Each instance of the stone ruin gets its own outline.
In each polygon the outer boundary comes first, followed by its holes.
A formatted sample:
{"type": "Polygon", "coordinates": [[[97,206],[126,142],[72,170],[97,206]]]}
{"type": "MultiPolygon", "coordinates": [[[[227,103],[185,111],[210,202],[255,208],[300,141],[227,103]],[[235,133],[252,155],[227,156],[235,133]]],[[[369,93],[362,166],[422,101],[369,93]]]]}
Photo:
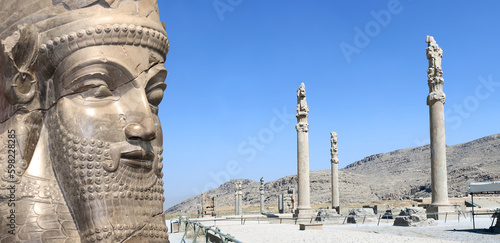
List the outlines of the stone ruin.
{"type": "Polygon", "coordinates": [[[278,209],[279,213],[292,213],[295,211],[296,207],[295,188],[289,187],[287,191],[278,196],[278,209]]]}
{"type": "Polygon", "coordinates": [[[330,219],[336,216],[338,216],[338,213],[336,209],[332,209],[326,208],[328,209],[320,208],[318,211],[315,221],[319,221],[322,222],[330,219]]]}
{"type": "Polygon", "coordinates": [[[374,208],[355,208],[357,209],[352,209],[349,211],[349,215],[347,219],[347,223],[350,223],[354,224],[358,223],[358,220],[363,220],[366,218],[371,217],[375,215],[373,209],[374,208]]]}
{"type": "Polygon", "coordinates": [[[215,196],[213,197],[207,195],[202,192],[201,207],[201,209],[198,214],[202,217],[215,217],[216,215],[216,209],[215,196]]]}
{"type": "Polygon", "coordinates": [[[242,182],[240,181],[235,183],[235,215],[241,215],[242,213],[242,204],[243,206],[242,197],[242,182]]]}
{"type": "Polygon", "coordinates": [[[396,226],[419,226],[417,227],[426,226],[433,226],[437,225],[437,222],[433,219],[428,219],[426,214],[426,210],[422,207],[408,207],[401,210],[400,214],[396,217],[393,225],[396,226]]]}

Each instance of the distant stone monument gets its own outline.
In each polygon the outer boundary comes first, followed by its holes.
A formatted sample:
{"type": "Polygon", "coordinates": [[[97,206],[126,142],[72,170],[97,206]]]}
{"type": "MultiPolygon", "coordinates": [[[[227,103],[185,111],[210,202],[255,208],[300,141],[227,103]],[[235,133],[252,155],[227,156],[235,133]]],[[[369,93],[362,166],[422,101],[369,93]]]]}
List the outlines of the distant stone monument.
{"type": "Polygon", "coordinates": [[[442,76],[443,72],[441,68],[441,62],[443,54],[442,50],[437,44],[432,36],[427,36],[426,41],[428,44],[426,51],[427,58],[429,62],[429,67],[427,72],[429,91],[427,99],[427,105],[429,106],[430,128],[431,171],[431,177],[432,199],[430,207],[427,208],[427,213],[430,213],[429,216],[435,219],[440,219],[446,217],[443,213],[455,211],[448,199],[447,177],[446,156],[445,130],[444,115],[444,105],[446,97],[443,91],[443,86],[444,80],[442,76]]]}
{"type": "Polygon", "coordinates": [[[297,218],[309,218],[314,216],[313,210],[310,206],[310,187],[309,164],[309,152],[308,133],[309,125],[307,122],[309,110],[306,99],[305,83],[301,83],[301,84],[297,91],[297,115],[296,113],[297,121],[296,127],[297,133],[297,165],[298,169],[297,173],[298,177],[298,206],[293,216],[297,218]]]}
{"type": "Polygon", "coordinates": [[[211,197],[202,192],[202,198],[201,213],[201,217],[215,217],[216,215],[216,206],[215,197],[211,197]]]}
{"type": "Polygon", "coordinates": [[[262,176],[260,180],[260,185],[259,189],[260,193],[260,210],[261,214],[264,214],[265,213],[264,204],[264,198],[265,200],[264,193],[264,180],[262,176]]]}
{"type": "Polygon", "coordinates": [[[332,194],[332,209],[334,209],[338,212],[340,211],[339,206],[340,206],[339,197],[338,173],[338,165],[339,161],[338,156],[338,150],[337,143],[338,139],[337,137],[337,133],[333,132],[330,133],[331,137],[330,139],[331,143],[331,172],[332,194]]]}
{"type": "Polygon", "coordinates": [[[242,183],[243,182],[239,181],[235,183],[235,215],[241,215],[242,213],[242,183]]]}
{"type": "Polygon", "coordinates": [[[296,209],[296,207],[295,188],[289,187],[284,193],[280,194],[278,198],[279,198],[278,207],[279,213],[293,213],[296,209]]]}
{"type": "Polygon", "coordinates": [[[169,47],[164,24],[160,20],[157,0],[0,0],[0,142],[0,223],[0,242],[168,242],[168,232],[163,211],[163,138],[158,111],[166,85],[164,81],[167,74],[164,63],[169,47]],[[15,219],[6,224],[7,216],[12,214],[15,219]]]}

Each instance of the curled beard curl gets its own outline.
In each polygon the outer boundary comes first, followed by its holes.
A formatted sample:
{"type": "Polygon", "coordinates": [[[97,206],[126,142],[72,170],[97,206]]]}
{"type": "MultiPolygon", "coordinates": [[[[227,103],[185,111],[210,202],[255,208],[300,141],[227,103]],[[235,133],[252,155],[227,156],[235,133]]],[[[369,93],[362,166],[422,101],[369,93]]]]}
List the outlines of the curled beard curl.
{"type": "Polygon", "coordinates": [[[135,168],[125,165],[112,155],[113,145],[108,142],[92,138],[82,138],[72,133],[60,122],[56,111],[48,115],[49,138],[53,168],[71,212],[79,231],[82,242],[114,242],[138,237],[149,242],[168,242],[168,236],[163,214],[164,191],[161,171],[162,165],[162,147],[154,147],[155,159],[151,168],[135,168]]]}

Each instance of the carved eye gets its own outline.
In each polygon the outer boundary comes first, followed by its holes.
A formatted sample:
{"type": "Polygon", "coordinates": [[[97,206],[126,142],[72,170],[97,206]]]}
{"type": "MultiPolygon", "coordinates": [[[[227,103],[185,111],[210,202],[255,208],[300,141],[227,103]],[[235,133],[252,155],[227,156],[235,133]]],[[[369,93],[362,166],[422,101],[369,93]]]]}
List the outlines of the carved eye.
{"type": "Polygon", "coordinates": [[[79,87],[75,90],[75,93],[79,93],[85,98],[95,98],[100,99],[108,97],[113,96],[113,94],[104,81],[100,81],[92,80],[93,81],[85,82],[79,87]]]}
{"type": "Polygon", "coordinates": [[[102,85],[98,87],[94,94],[94,97],[98,98],[102,98],[111,96],[113,95],[112,93],[107,86],[102,85]]]}
{"type": "Polygon", "coordinates": [[[152,90],[147,94],[147,98],[150,104],[154,106],[158,106],[162,100],[163,98],[163,91],[161,88],[157,88],[152,90]]]}

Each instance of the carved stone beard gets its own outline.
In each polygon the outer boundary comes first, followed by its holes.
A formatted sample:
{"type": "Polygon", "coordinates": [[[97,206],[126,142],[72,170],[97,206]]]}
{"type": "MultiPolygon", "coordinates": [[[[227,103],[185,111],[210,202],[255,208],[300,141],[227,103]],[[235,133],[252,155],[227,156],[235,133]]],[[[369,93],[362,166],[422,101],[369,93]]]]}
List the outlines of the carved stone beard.
{"type": "Polygon", "coordinates": [[[155,158],[152,168],[134,168],[119,162],[118,158],[114,163],[109,149],[114,145],[104,141],[90,138],[82,138],[69,131],[59,121],[54,113],[47,115],[53,119],[48,119],[49,139],[53,168],[63,193],[80,233],[82,242],[121,242],[127,240],[131,242],[168,242],[168,236],[163,213],[163,203],[165,199],[163,195],[162,166],[162,147],[154,147],[155,158]]]}

